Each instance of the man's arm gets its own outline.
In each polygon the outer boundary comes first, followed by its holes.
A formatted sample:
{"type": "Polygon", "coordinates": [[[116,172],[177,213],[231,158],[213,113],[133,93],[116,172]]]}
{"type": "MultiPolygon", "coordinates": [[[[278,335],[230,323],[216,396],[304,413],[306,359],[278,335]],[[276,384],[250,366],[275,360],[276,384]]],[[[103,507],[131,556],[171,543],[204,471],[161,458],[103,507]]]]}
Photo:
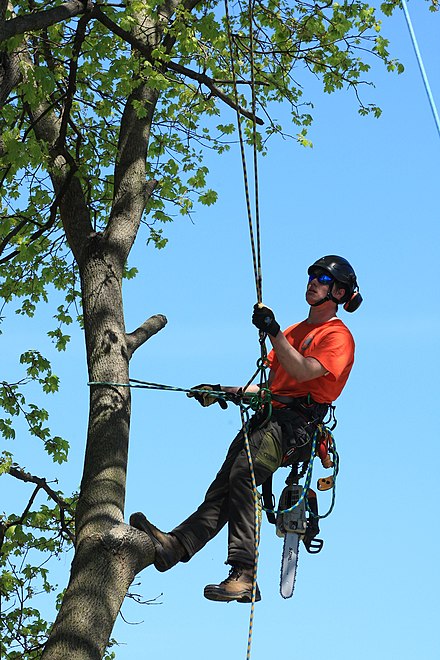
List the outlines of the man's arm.
{"type": "Polygon", "coordinates": [[[268,335],[280,364],[287,373],[299,383],[305,382],[322,376],[328,373],[318,360],[313,357],[305,357],[298,352],[294,347],[290,345],[283,333],[280,330],[275,337],[268,335]]]}
{"type": "MultiPolygon", "coordinates": [[[[227,393],[233,394],[237,394],[238,392],[242,392],[242,388],[241,387],[231,386],[225,386],[221,385],[221,390],[227,393]]],[[[255,384],[251,384],[246,388],[245,392],[242,393],[245,395],[250,395],[257,394],[260,390],[259,386],[255,384]]]]}
{"type": "Polygon", "coordinates": [[[329,373],[316,358],[302,356],[294,347],[290,345],[283,333],[280,330],[280,326],[276,321],[273,311],[269,308],[261,304],[256,304],[253,311],[252,322],[259,330],[267,334],[273,346],[275,352],[280,364],[287,373],[299,383],[306,382],[329,373]]]}
{"type": "MultiPolygon", "coordinates": [[[[260,386],[256,384],[250,384],[242,394],[251,396],[255,394],[258,394],[260,390],[260,386]]],[[[221,386],[222,391],[233,394],[237,394],[238,392],[242,392],[242,387],[221,386]]],[[[272,369],[269,372],[268,383],[269,388],[274,378],[274,373],[272,369]]]]}

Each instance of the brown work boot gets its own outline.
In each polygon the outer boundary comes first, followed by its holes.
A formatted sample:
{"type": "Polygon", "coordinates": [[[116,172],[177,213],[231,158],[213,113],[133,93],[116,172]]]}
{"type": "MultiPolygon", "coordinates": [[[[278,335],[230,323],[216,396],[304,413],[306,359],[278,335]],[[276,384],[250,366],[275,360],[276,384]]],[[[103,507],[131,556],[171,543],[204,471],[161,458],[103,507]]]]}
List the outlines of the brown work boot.
{"type": "Polygon", "coordinates": [[[175,535],[169,533],[165,533],[161,531],[151,523],[147,519],[144,514],[140,512],[136,512],[131,515],[129,521],[130,525],[147,534],[153,542],[155,549],[155,554],[154,565],[159,572],[164,572],[176,565],[184,556],[186,552],[185,549],[175,535]]]}
{"type": "MultiPolygon", "coordinates": [[[[204,597],[210,600],[224,602],[228,602],[233,600],[243,603],[249,603],[252,599],[253,577],[253,568],[237,564],[231,567],[228,577],[218,585],[212,584],[206,586],[204,590],[204,597]]],[[[261,595],[257,583],[256,588],[255,602],[261,601],[261,595]]]]}

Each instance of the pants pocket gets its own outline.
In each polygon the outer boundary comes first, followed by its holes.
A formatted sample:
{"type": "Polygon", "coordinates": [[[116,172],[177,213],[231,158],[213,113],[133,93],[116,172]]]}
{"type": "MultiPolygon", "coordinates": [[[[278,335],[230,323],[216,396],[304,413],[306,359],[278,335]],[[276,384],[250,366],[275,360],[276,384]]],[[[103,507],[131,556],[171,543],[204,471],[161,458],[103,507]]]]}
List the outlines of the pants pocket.
{"type": "Polygon", "coordinates": [[[261,442],[254,459],[255,464],[267,469],[271,472],[275,472],[281,464],[282,458],[282,452],[281,447],[275,432],[270,428],[261,430],[262,436],[261,442]]]}

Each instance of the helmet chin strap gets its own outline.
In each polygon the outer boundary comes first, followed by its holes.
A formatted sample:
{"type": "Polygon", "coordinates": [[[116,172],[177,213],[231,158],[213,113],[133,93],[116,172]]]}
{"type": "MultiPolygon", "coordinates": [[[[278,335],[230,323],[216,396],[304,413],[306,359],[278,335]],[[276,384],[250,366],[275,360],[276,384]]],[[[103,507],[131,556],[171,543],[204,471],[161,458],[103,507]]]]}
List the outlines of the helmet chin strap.
{"type": "Polygon", "coordinates": [[[327,295],[319,301],[312,304],[309,306],[317,307],[330,300],[338,305],[340,304],[340,301],[333,296],[330,289],[330,285],[329,288],[327,295]]]}

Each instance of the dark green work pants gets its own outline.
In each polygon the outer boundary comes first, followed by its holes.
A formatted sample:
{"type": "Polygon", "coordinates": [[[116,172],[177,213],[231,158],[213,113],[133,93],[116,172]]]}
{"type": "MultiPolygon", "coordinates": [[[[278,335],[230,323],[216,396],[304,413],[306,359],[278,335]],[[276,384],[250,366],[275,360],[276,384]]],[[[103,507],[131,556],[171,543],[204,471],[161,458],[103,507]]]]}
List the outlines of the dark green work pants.
{"type": "MultiPolygon", "coordinates": [[[[254,564],[255,549],[255,507],[253,490],[248,459],[244,445],[244,438],[242,430],[232,442],[223,465],[207,491],[204,501],[194,513],[172,531],[181,542],[187,551],[186,562],[210,540],[228,523],[228,552],[227,563],[232,564],[240,563],[251,566],[254,564]]],[[[272,419],[262,428],[248,433],[256,484],[260,486],[281,464],[283,454],[281,426],[272,419]]]]}

